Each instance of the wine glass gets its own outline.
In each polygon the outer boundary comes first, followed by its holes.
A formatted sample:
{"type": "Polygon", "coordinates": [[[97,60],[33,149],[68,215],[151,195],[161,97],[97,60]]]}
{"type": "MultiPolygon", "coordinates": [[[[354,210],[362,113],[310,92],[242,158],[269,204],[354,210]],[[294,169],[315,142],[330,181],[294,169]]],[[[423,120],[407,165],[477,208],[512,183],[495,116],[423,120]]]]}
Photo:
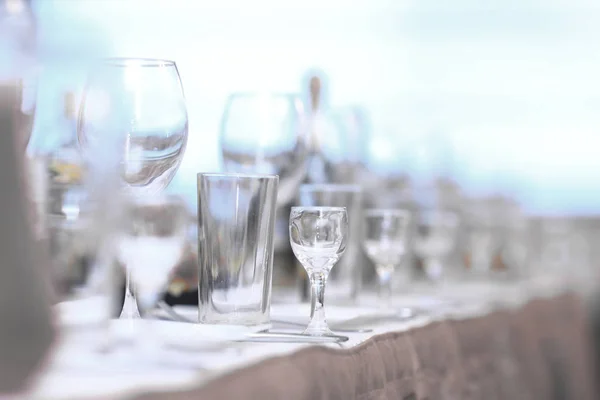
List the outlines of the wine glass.
{"type": "Polygon", "coordinates": [[[226,172],[235,173],[256,173],[278,175],[280,179],[277,206],[286,205],[295,198],[298,188],[306,176],[306,167],[309,151],[307,141],[307,121],[303,103],[299,95],[283,93],[235,93],[228,98],[222,119],[220,137],[223,165],[226,172]]]}
{"type": "Polygon", "coordinates": [[[312,336],[335,336],[327,325],[324,307],[324,294],[328,275],[346,249],[348,230],[348,219],[346,207],[292,207],[289,226],[291,247],[295,255],[305,269],[309,276],[311,285],[311,318],[309,324],[303,333],[312,336]]]}
{"type": "Polygon", "coordinates": [[[375,265],[379,286],[379,294],[381,300],[391,306],[392,296],[392,280],[395,269],[402,261],[407,249],[407,242],[409,234],[410,220],[410,214],[407,210],[393,209],[369,209],[365,211],[365,232],[363,244],[367,255],[375,265]]]}
{"type": "Polygon", "coordinates": [[[415,253],[423,259],[423,265],[426,276],[433,282],[439,282],[444,274],[445,264],[455,248],[458,233],[459,223],[459,219],[456,213],[448,211],[437,210],[435,211],[427,211],[421,214],[418,223],[418,231],[415,241],[415,253]]]}
{"type": "MultiPolygon", "coordinates": [[[[147,195],[159,193],[171,182],[184,156],[188,134],[188,119],[183,90],[176,64],[169,60],[114,58],[101,61],[91,72],[83,94],[78,123],[77,135],[87,167],[98,171],[114,165],[115,173],[120,175],[122,192],[137,195],[147,195]]],[[[126,273],[126,292],[122,315],[138,316],[137,306],[130,290],[130,276],[126,273]]]]}

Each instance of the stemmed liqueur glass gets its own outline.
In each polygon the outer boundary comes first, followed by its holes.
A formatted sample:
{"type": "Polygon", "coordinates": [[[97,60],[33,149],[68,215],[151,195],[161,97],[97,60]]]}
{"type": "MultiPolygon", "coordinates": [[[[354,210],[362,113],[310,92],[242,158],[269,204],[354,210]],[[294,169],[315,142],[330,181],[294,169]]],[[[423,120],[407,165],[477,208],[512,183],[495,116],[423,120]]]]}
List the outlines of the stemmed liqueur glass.
{"type": "Polygon", "coordinates": [[[345,207],[292,207],[289,226],[291,247],[295,255],[307,272],[311,283],[311,318],[309,324],[303,333],[312,336],[335,336],[329,328],[326,319],[324,305],[325,287],[329,273],[346,249],[348,230],[348,217],[345,207]]]}
{"type": "MultiPolygon", "coordinates": [[[[84,158],[89,168],[102,169],[108,164],[115,165],[121,180],[122,192],[134,195],[149,195],[159,193],[171,182],[184,156],[188,134],[188,118],[184,95],[176,63],[167,60],[114,58],[104,60],[97,64],[90,74],[83,94],[79,117],[77,134],[84,158]]],[[[126,293],[122,315],[138,316],[136,303],[130,291],[129,273],[126,273],[126,293]]]]}
{"type": "Polygon", "coordinates": [[[407,210],[391,209],[369,209],[365,211],[365,232],[363,240],[363,245],[367,255],[375,265],[379,286],[379,293],[381,302],[391,307],[392,299],[392,280],[394,271],[402,261],[407,249],[407,244],[410,222],[410,214],[407,210]]]}

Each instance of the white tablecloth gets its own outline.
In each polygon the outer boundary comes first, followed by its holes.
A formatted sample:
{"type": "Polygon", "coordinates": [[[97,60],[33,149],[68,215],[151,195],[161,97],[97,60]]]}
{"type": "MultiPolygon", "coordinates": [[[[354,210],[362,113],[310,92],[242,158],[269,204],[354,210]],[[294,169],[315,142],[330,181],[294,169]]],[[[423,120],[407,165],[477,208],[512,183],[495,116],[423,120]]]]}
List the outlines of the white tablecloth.
{"type": "MultiPolygon", "coordinates": [[[[228,372],[280,355],[285,355],[314,344],[290,343],[267,343],[216,341],[206,344],[200,337],[207,335],[227,337],[227,331],[219,331],[220,327],[206,327],[201,325],[159,321],[143,321],[146,325],[140,330],[127,332],[127,325],[120,321],[114,321],[112,328],[114,342],[118,343],[124,334],[131,340],[139,340],[151,331],[160,341],[182,346],[162,346],[160,352],[139,350],[132,351],[130,345],[113,345],[112,350],[104,354],[88,352],[88,346],[65,341],[58,343],[50,359],[24,398],[45,400],[66,399],[89,399],[126,398],[131,395],[153,389],[166,390],[195,386],[228,372]]],[[[552,279],[524,282],[507,282],[496,284],[472,283],[435,288],[415,286],[411,292],[394,297],[394,307],[414,307],[422,310],[421,314],[406,320],[394,320],[383,318],[378,322],[369,317],[368,328],[373,328],[371,333],[342,333],[350,338],[344,344],[326,344],[335,348],[347,348],[356,346],[376,335],[392,331],[403,331],[429,324],[436,320],[452,318],[462,319],[484,315],[496,309],[519,307],[533,298],[553,296],[565,290],[565,286],[552,279]]],[[[385,314],[377,304],[377,297],[372,294],[364,294],[360,300],[360,307],[327,306],[328,320],[333,323],[377,313],[385,314]]],[[[271,314],[272,319],[304,322],[308,322],[309,304],[273,304],[271,314]]],[[[271,328],[281,331],[283,327],[275,324],[271,328]]],[[[240,331],[229,335],[234,338],[240,331]]]]}

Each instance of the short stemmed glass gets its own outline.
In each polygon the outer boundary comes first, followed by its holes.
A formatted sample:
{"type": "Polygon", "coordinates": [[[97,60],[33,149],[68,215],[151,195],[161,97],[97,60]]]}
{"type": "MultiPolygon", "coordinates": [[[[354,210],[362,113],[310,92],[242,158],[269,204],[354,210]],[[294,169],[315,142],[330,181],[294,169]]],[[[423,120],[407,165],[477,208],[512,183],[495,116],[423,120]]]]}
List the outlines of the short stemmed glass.
{"type": "MultiPolygon", "coordinates": [[[[124,218],[124,227],[117,240],[119,262],[130,272],[131,279],[136,286],[137,301],[142,312],[148,312],[156,306],[167,286],[172,273],[180,260],[186,247],[189,216],[184,201],[178,196],[160,195],[128,197],[123,201],[124,218]]],[[[138,340],[145,343],[145,333],[138,340]]]]}
{"type": "Polygon", "coordinates": [[[363,240],[363,245],[367,255],[375,265],[377,275],[379,284],[379,294],[382,304],[386,304],[391,307],[392,299],[392,280],[395,269],[402,261],[407,249],[407,242],[409,233],[410,221],[410,214],[407,210],[391,209],[369,209],[365,211],[365,232],[363,240]]]}
{"type": "Polygon", "coordinates": [[[432,281],[438,283],[442,278],[446,271],[445,264],[455,247],[457,239],[459,224],[459,218],[454,212],[446,211],[428,211],[421,214],[418,224],[417,234],[415,240],[415,253],[422,258],[424,271],[427,277],[432,281]]]}
{"type": "Polygon", "coordinates": [[[346,207],[292,207],[290,218],[290,240],[292,249],[295,255],[307,272],[311,283],[311,318],[309,324],[303,333],[312,336],[335,336],[329,328],[326,319],[324,307],[324,297],[327,278],[332,268],[337,262],[346,249],[348,230],[348,219],[346,207]]]}

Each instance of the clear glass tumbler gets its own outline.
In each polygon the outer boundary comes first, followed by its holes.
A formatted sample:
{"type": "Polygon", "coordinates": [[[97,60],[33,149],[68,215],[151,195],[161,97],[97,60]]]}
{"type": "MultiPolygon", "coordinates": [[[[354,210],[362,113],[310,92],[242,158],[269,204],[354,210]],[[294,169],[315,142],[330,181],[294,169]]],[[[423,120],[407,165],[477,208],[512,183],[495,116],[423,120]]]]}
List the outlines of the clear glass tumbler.
{"type": "Polygon", "coordinates": [[[198,228],[199,250],[199,321],[203,323],[249,325],[256,325],[268,323],[270,318],[275,213],[279,178],[274,175],[211,174],[198,174],[198,228]]]}

